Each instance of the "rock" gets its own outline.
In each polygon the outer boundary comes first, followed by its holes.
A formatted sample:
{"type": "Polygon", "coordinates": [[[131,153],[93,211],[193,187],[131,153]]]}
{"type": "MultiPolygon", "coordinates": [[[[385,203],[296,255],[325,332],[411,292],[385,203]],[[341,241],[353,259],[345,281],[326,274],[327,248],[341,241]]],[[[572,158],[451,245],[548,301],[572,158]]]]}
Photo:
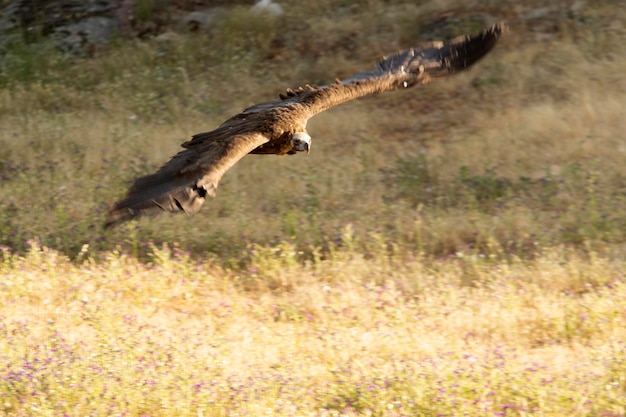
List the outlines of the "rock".
{"type": "Polygon", "coordinates": [[[254,13],[266,13],[270,15],[276,16],[280,16],[284,14],[282,7],[278,3],[274,3],[270,0],[259,0],[250,10],[254,13]]]}
{"type": "MultiPolygon", "coordinates": [[[[50,38],[60,50],[76,55],[88,56],[115,36],[136,37],[158,36],[174,23],[173,27],[183,31],[201,31],[210,32],[225,14],[225,7],[231,7],[235,4],[244,4],[244,0],[190,0],[184,3],[191,7],[191,11],[160,4],[157,8],[139,13],[139,0],[0,0],[0,53],[13,41],[36,42],[44,38],[50,38]]],[[[283,15],[283,8],[270,0],[258,0],[250,10],[254,13],[263,13],[273,16],[283,15]]]]}
{"type": "Polygon", "coordinates": [[[8,37],[21,35],[24,41],[29,42],[36,41],[43,37],[50,36],[60,49],[77,54],[83,54],[94,47],[107,41],[111,36],[119,31],[119,20],[117,12],[120,0],[42,0],[36,1],[9,0],[0,11],[0,38],[4,39],[8,37]]]}
{"type": "Polygon", "coordinates": [[[100,16],[89,17],[76,23],[57,27],[54,31],[52,38],[56,40],[57,47],[62,51],[77,55],[91,55],[97,46],[105,44],[114,35],[118,33],[120,26],[118,20],[113,18],[100,16]]]}

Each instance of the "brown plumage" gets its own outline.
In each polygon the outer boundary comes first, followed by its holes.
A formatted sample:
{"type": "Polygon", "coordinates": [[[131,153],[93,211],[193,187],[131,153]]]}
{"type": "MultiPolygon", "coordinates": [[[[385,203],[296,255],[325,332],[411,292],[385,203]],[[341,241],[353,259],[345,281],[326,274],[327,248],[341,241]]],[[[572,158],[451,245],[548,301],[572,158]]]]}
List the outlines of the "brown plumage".
{"type": "Polygon", "coordinates": [[[434,42],[421,47],[403,50],[380,61],[373,70],[357,74],[350,78],[327,86],[289,89],[277,100],[259,104],[248,108],[227,120],[215,130],[194,135],[190,141],[182,144],[183,149],[155,173],[136,180],[123,200],[114,204],[107,213],[105,226],[109,227],[138,216],[156,214],[162,211],[196,213],[202,205],[207,195],[214,196],[222,175],[246,154],[293,154],[300,151],[310,151],[310,137],[306,131],[306,125],[309,118],[329,108],[350,100],[370,94],[410,87],[431,82],[463,70],[476,62],[494,47],[498,39],[506,30],[506,25],[496,24],[476,35],[459,37],[448,42],[434,42]]]}

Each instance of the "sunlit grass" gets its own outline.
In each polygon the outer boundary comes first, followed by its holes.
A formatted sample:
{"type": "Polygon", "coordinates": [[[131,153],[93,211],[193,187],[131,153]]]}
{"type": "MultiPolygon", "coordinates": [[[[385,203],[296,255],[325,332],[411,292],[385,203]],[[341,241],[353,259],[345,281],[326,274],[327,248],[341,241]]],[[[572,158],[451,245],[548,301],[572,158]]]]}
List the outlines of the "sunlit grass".
{"type": "Polygon", "coordinates": [[[564,249],[548,251],[534,261],[504,263],[460,254],[444,262],[426,264],[418,259],[408,261],[384,255],[368,260],[351,252],[337,251],[330,260],[300,264],[291,248],[250,248],[251,264],[248,272],[226,271],[212,262],[197,263],[181,250],[152,246],[148,264],[114,252],[101,262],[92,262],[87,248],[78,265],[51,250],[34,245],[24,257],[4,252],[0,301],[2,322],[0,384],[5,414],[134,415],[394,415],[623,415],[626,405],[624,300],[626,293],[623,262],[579,257],[564,249]]]}

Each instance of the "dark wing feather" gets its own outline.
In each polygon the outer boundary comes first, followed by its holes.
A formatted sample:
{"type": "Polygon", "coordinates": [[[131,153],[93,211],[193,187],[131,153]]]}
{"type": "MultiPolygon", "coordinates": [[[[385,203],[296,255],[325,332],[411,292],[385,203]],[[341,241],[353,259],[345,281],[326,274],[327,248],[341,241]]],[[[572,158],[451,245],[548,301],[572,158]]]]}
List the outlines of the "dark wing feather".
{"type": "Polygon", "coordinates": [[[309,87],[288,91],[280,97],[287,102],[296,102],[306,105],[309,118],[331,107],[365,95],[409,87],[430,82],[464,70],[482,58],[494,47],[498,39],[508,30],[504,24],[500,23],[488,27],[478,34],[459,37],[447,42],[433,42],[417,48],[410,48],[396,53],[378,62],[373,70],[360,73],[331,85],[315,88],[309,87]]]}
{"type": "Polygon", "coordinates": [[[425,75],[436,78],[445,76],[462,71],[478,61],[492,49],[501,35],[506,32],[506,26],[500,23],[489,27],[475,35],[467,35],[458,37],[446,42],[437,41],[422,45],[421,47],[402,50],[378,62],[374,70],[357,74],[350,78],[340,82],[346,84],[358,81],[384,77],[387,75],[392,74],[396,80],[395,88],[404,87],[403,82],[408,81],[420,81],[425,75]]]}
{"type": "Polygon", "coordinates": [[[194,213],[200,209],[207,195],[214,196],[219,182],[224,173],[239,160],[257,147],[267,142],[267,138],[259,133],[251,133],[232,136],[226,131],[218,130],[197,135],[187,144],[187,149],[181,151],[155,173],[136,180],[123,200],[116,203],[110,209],[106,216],[105,227],[109,227],[139,216],[159,214],[161,211],[194,213]]]}

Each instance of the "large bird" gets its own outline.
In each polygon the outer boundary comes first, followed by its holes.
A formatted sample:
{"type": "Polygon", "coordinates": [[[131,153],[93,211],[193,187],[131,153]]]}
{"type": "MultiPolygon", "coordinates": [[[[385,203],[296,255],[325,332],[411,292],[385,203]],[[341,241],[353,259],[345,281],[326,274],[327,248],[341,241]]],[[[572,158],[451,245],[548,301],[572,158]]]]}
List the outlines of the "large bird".
{"type": "Polygon", "coordinates": [[[403,89],[433,81],[461,71],[472,65],[490,51],[507,28],[504,24],[496,24],[475,35],[463,36],[447,42],[432,42],[421,47],[405,49],[381,60],[373,69],[327,86],[289,89],[276,100],[255,105],[228,119],[215,130],[194,135],[191,140],[182,144],[183,149],[155,173],[136,180],[124,199],[114,204],[107,213],[105,226],[109,227],[140,216],[156,214],[163,211],[193,214],[199,210],[207,196],[215,196],[219,181],[226,171],[247,154],[269,154],[284,155],[311,150],[311,138],[306,129],[308,119],[334,106],[366,95],[399,89],[403,89]]]}

